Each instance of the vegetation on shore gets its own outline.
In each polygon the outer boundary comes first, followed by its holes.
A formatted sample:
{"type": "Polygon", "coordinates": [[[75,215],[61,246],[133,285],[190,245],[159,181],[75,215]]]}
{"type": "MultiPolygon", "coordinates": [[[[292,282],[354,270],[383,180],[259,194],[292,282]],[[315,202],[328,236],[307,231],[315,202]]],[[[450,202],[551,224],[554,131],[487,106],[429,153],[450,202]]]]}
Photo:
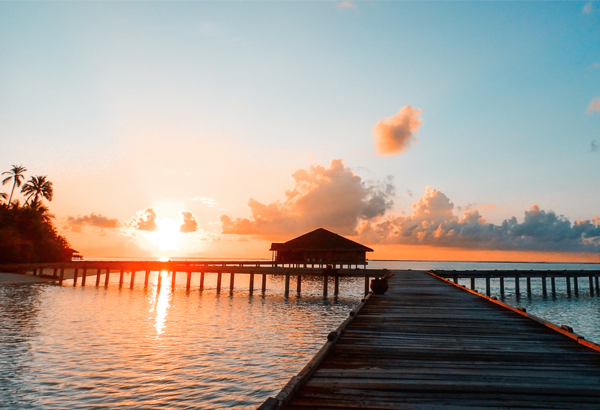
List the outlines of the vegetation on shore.
{"type": "Polygon", "coordinates": [[[33,176],[24,184],[20,192],[24,195],[25,202],[22,206],[18,199],[13,200],[15,189],[21,187],[24,179],[25,166],[13,166],[11,170],[2,174],[7,176],[1,184],[13,183],[10,195],[4,193],[0,194],[0,247],[0,263],[30,263],[71,261],[74,252],[65,238],[58,233],[52,222],[53,216],[41,201],[45,199],[51,202],[53,195],[52,183],[48,181],[46,176],[33,176]]]}

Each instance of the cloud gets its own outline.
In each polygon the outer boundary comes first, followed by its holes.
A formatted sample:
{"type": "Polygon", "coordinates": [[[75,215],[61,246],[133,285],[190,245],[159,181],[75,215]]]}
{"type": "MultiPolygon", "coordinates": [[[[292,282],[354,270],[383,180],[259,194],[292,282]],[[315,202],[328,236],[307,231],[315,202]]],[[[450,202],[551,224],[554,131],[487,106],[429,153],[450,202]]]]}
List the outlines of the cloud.
{"type": "Polygon", "coordinates": [[[588,113],[593,112],[600,111],[600,97],[595,97],[590,103],[587,110],[588,113]]]}
{"type": "Polygon", "coordinates": [[[374,219],[383,215],[393,205],[394,185],[390,176],[382,183],[367,184],[349,168],[345,167],[341,158],[331,161],[329,168],[321,166],[313,166],[308,169],[300,169],[292,175],[295,181],[294,189],[286,192],[287,199],[283,202],[278,201],[265,205],[251,198],[248,203],[251,211],[251,218],[237,218],[233,220],[227,215],[221,215],[222,234],[230,234],[268,236],[289,236],[306,232],[321,227],[327,228],[341,234],[355,234],[359,221],[374,219]]]}
{"type": "Polygon", "coordinates": [[[195,217],[192,213],[193,212],[186,211],[182,211],[181,213],[182,219],[182,223],[179,229],[180,232],[187,233],[196,232],[198,229],[198,224],[195,217]]]}
{"type": "Polygon", "coordinates": [[[419,116],[421,115],[421,109],[414,109],[410,106],[405,106],[394,116],[381,120],[373,127],[372,132],[375,139],[375,148],[380,155],[394,155],[408,150],[413,142],[417,144],[418,140],[415,135],[419,128],[422,120],[419,116]]]}
{"type": "Polygon", "coordinates": [[[571,222],[562,216],[557,215],[552,211],[545,212],[537,205],[533,205],[530,210],[525,211],[524,221],[520,224],[515,217],[505,220],[499,225],[490,224],[475,209],[471,209],[460,217],[454,213],[454,205],[445,194],[427,186],[424,194],[412,207],[412,215],[392,217],[382,221],[373,222],[364,222],[359,228],[359,239],[366,243],[373,244],[378,243],[415,244],[476,249],[505,250],[538,250],[568,252],[600,252],[600,232],[599,219],[571,222]]]}
{"type": "Polygon", "coordinates": [[[596,152],[598,149],[598,145],[596,141],[597,140],[592,140],[590,147],[590,152],[596,152]]]}
{"type": "Polygon", "coordinates": [[[591,1],[587,3],[586,3],[583,8],[582,11],[583,14],[591,14],[591,13],[593,10],[593,5],[591,1]]]}
{"type": "Polygon", "coordinates": [[[189,199],[193,201],[198,201],[204,205],[211,207],[214,207],[219,204],[218,203],[216,199],[208,197],[196,197],[189,199]]]}
{"type": "Polygon", "coordinates": [[[143,211],[139,212],[137,217],[134,217],[130,223],[135,229],[142,231],[154,231],[158,229],[158,227],[156,223],[157,215],[155,211],[151,206],[143,211]]]}
{"type": "Polygon", "coordinates": [[[84,217],[78,216],[77,218],[70,216],[67,217],[66,222],[73,232],[81,232],[81,228],[86,225],[96,227],[111,229],[119,228],[121,225],[118,219],[111,219],[100,214],[97,215],[93,213],[92,214],[83,216],[84,217]]]}
{"type": "Polygon", "coordinates": [[[344,1],[340,3],[338,3],[338,8],[343,9],[355,9],[357,8],[356,4],[350,1],[344,1]]]}

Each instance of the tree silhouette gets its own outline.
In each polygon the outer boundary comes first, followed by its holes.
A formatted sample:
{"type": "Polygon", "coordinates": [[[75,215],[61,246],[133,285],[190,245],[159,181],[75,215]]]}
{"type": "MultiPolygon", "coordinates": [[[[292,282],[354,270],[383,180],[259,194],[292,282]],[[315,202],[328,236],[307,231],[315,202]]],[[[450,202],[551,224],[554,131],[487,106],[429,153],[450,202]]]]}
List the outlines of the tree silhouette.
{"type": "Polygon", "coordinates": [[[52,201],[53,191],[52,182],[48,181],[46,176],[37,176],[33,177],[30,177],[29,181],[24,185],[21,191],[26,197],[25,206],[33,196],[34,198],[34,203],[38,202],[39,197],[45,198],[49,201],[52,201]]]}
{"type": "Polygon", "coordinates": [[[1,198],[6,201],[8,197],[9,196],[5,193],[0,193],[0,198],[1,198]]]}
{"type": "Polygon", "coordinates": [[[23,179],[24,179],[24,172],[28,170],[22,166],[17,166],[13,165],[11,170],[2,173],[2,175],[8,174],[9,176],[2,181],[2,185],[4,185],[11,180],[13,180],[13,185],[9,199],[9,203],[11,202],[15,187],[20,187],[23,179]]]}

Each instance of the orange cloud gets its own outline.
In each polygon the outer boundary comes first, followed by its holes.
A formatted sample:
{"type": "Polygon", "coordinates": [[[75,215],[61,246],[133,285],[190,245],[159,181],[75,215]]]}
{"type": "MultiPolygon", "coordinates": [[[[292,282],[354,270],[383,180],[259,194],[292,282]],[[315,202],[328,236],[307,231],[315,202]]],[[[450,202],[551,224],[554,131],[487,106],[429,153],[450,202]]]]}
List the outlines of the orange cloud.
{"type": "Polygon", "coordinates": [[[550,211],[546,212],[537,205],[533,205],[529,211],[525,211],[524,221],[520,224],[515,217],[505,220],[499,225],[487,223],[477,210],[470,210],[461,217],[454,213],[454,205],[445,194],[427,186],[423,196],[412,207],[412,215],[393,217],[375,223],[365,222],[359,228],[359,238],[366,243],[429,245],[442,247],[474,249],[512,250],[571,252],[581,252],[596,253],[600,251],[600,228],[598,219],[578,221],[571,225],[569,220],[550,211]]]}
{"type": "Polygon", "coordinates": [[[97,215],[93,213],[92,214],[83,216],[83,217],[80,216],[76,218],[71,216],[67,216],[66,222],[73,232],[81,232],[81,228],[86,225],[88,226],[104,228],[110,229],[119,228],[121,225],[118,219],[111,219],[100,214],[97,215]]]}
{"type": "Polygon", "coordinates": [[[356,9],[357,5],[350,1],[344,1],[340,3],[339,2],[338,7],[341,9],[356,9]]]}
{"type": "Polygon", "coordinates": [[[134,217],[130,223],[135,229],[143,231],[155,231],[159,228],[156,223],[157,215],[155,211],[151,206],[143,211],[140,212],[137,217],[134,217]]]}
{"type": "Polygon", "coordinates": [[[181,213],[182,219],[182,223],[179,229],[180,232],[187,233],[196,232],[198,228],[198,221],[197,223],[195,216],[191,213],[193,212],[186,211],[182,211],[181,213]]]}
{"type": "Polygon", "coordinates": [[[380,155],[392,155],[407,151],[413,142],[417,144],[418,140],[415,134],[419,129],[422,119],[418,117],[422,114],[420,109],[414,109],[410,106],[405,106],[394,116],[381,120],[373,127],[372,132],[375,139],[375,148],[380,155]]]}
{"type": "Polygon", "coordinates": [[[600,97],[595,97],[590,103],[587,110],[588,113],[599,111],[600,111],[600,97]]]}
{"type": "Polygon", "coordinates": [[[222,233],[227,234],[270,236],[287,236],[306,232],[320,227],[324,227],[342,234],[355,234],[358,223],[362,220],[369,220],[382,216],[393,204],[392,199],[394,187],[390,176],[383,184],[371,185],[366,183],[349,168],[345,167],[341,159],[331,161],[329,168],[318,166],[298,170],[292,175],[295,181],[294,189],[286,192],[287,199],[283,202],[278,201],[265,205],[251,198],[248,203],[251,210],[251,218],[238,218],[233,220],[227,215],[221,216],[222,233]]]}

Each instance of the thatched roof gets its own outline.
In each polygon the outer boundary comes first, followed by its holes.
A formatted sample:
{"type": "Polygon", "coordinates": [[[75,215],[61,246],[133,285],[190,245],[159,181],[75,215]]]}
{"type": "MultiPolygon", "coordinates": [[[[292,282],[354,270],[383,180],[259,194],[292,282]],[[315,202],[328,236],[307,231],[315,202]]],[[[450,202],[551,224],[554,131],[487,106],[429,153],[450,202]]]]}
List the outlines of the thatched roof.
{"type": "Polygon", "coordinates": [[[284,243],[272,243],[270,251],[353,251],[372,252],[372,249],[322,228],[316,230],[305,234],[284,243]]]}

